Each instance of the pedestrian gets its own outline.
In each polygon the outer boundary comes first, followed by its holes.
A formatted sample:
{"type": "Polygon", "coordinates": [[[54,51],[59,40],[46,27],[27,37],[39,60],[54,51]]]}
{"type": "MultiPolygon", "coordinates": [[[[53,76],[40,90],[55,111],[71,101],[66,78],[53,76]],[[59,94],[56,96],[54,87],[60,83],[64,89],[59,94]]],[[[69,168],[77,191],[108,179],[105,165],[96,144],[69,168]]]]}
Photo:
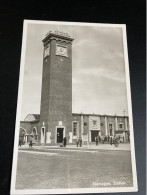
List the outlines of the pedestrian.
{"type": "Polygon", "coordinates": [[[82,147],[82,140],[80,136],[79,141],[79,146],[82,147]]]}
{"type": "Polygon", "coordinates": [[[66,141],[67,143],[66,137],[64,137],[63,142],[63,146],[66,147],[66,141]]]}
{"type": "Polygon", "coordinates": [[[104,145],[105,139],[105,137],[102,137],[102,142],[104,145]]]}
{"type": "Polygon", "coordinates": [[[21,148],[22,143],[20,138],[19,141],[19,145],[21,148]]]}
{"type": "Polygon", "coordinates": [[[98,144],[98,135],[96,138],[96,147],[98,144]]]}
{"type": "Polygon", "coordinates": [[[128,133],[128,142],[130,142],[130,135],[128,133]]]}
{"type": "Polygon", "coordinates": [[[110,138],[110,143],[112,146],[113,140],[112,135],[110,138]]]}
{"type": "Polygon", "coordinates": [[[59,145],[59,133],[57,133],[57,142],[59,145]]]}
{"type": "Polygon", "coordinates": [[[30,136],[30,140],[29,147],[32,147],[32,138],[30,136]]]}
{"type": "Polygon", "coordinates": [[[79,144],[79,140],[77,136],[76,142],[77,148],[79,144]]]}

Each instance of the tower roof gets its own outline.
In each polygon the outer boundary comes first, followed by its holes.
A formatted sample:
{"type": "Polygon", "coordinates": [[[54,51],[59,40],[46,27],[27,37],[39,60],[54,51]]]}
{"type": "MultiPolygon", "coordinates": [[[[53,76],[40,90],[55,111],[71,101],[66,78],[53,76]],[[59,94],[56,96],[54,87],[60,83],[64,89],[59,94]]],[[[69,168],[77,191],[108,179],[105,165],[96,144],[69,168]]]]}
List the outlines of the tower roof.
{"type": "Polygon", "coordinates": [[[55,32],[49,31],[46,35],[44,39],[41,41],[44,43],[48,40],[52,38],[53,39],[54,38],[67,40],[68,42],[72,42],[74,39],[69,36],[68,33],[66,33],[56,30],[55,32]]]}

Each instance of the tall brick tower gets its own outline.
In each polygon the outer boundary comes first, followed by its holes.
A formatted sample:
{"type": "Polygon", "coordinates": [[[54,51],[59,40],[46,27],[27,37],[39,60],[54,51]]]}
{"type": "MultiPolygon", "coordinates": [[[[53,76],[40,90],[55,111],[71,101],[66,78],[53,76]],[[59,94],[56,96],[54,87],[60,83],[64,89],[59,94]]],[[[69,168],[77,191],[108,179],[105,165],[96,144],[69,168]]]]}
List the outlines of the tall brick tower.
{"type": "Polygon", "coordinates": [[[69,37],[67,33],[56,31],[54,33],[50,31],[43,40],[44,47],[43,60],[42,86],[41,100],[40,117],[40,124],[39,122],[40,130],[40,141],[42,144],[47,143],[58,143],[62,142],[65,136],[68,142],[70,142],[72,133],[72,43],[73,39],[69,37]]]}

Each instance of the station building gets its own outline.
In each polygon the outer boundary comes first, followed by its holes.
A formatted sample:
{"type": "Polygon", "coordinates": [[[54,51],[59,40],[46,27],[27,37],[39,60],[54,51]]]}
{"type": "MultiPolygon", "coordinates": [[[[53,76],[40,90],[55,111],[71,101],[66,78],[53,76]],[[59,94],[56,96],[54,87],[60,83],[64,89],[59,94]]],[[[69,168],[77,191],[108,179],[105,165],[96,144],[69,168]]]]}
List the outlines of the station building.
{"type": "Polygon", "coordinates": [[[50,132],[46,132],[45,125],[46,124],[42,124],[41,130],[40,127],[39,121],[40,119],[40,115],[32,114],[27,115],[25,119],[25,120],[20,122],[20,138],[21,138],[23,142],[28,143],[29,141],[30,135],[33,139],[33,143],[44,144],[50,144],[57,143],[57,134],[59,131],[59,142],[62,143],[65,134],[69,144],[70,143],[75,143],[77,138],[77,137],[81,137],[84,143],[85,142],[86,143],[95,142],[95,137],[99,135],[99,136],[103,138],[106,136],[110,136],[114,137],[116,135],[122,137],[123,137],[125,142],[129,142],[130,137],[129,124],[129,120],[127,116],[102,115],[77,113],[73,113],[72,116],[72,127],[71,132],[70,130],[65,128],[65,127],[60,120],[57,126],[55,126],[54,131],[50,132]],[[42,128],[43,128],[44,131],[42,131],[42,128]]]}
{"type": "Polygon", "coordinates": [[[77,137],[81,137],[83,141],[88,143],[95,142],[95,137],[99,135],[100,137],[111,136],[119,135],[123,137],[124,141],[129,141],[129,120],[128,116],[104,115],[92,114],[76,113],[72,113],[72,45],[73,39],[66,33],[61,32],[57,31],[54,32],[50,31],[43,40],[44,51],[43,54],[43,61],[42,84],[41,100],[40,109],[40,114],[28,114],[25,119],[26,120],[20,122],[20,130],[19,134],[20,138],[25,143],[29,142],[30,137],[32,137],[34,143],[43,144],[57,144],[57,135],[59,143],[63,143],[63,138],[66,137],[67,143],[71,144],[76,142],[77,137]]]}

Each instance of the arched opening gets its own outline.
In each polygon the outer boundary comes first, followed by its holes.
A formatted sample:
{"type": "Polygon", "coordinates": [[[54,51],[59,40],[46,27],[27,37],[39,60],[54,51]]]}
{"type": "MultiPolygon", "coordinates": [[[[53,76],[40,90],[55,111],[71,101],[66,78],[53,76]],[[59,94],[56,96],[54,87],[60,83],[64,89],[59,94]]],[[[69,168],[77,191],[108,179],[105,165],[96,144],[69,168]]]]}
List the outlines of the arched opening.
{"type": "Polygon", "coordinates": [[[25,144],[27,141],[27,132],[24,128],[20,127],[19,136],[19,141],[21,141],[21,144],[25,144]]]}
{"type": "Polygon", "coordinates": [[[33,143],[39,142],[38,141],[38,135],[37,128],[35,127],[33,127],[32,131],[30,135],[30,136],[32,139],[33,143]]]}

